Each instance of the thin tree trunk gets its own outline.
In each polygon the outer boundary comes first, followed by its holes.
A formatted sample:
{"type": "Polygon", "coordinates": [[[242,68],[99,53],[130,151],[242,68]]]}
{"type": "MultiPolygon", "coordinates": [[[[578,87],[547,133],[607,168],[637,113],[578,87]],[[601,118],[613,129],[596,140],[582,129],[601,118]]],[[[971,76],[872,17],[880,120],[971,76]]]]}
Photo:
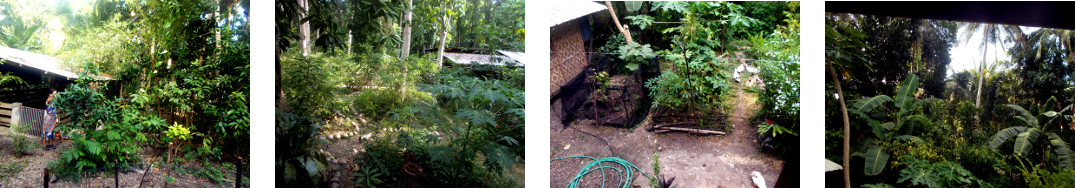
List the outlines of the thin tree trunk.
{"type": "Polygon", "coordinates": [[[412,8],[413,4],[413,0],[407,0],[408,6],[404,15],[404,17],[403,38],[400,55],[399,57],[405,61],[408,57],[411,43],[411,33],[412,27],[411,29],[412,24],[411,23],[413,12],[412,8]]]}
{"type": "Polygon", "coordinates": [[[403,41],[400,58],[401,65],[403,69],[403,74],[404,80],[400,89],[400,99],[405,102],[407,99],[406,95],[408,82],[410,82],[409,77],[408,62],[409,64],[408,58],[411,40],[411,23],[413,0],[407,0],[408,4],[406,8],[407,9],[404,18],[403,41]]]}
{"type": "Polygon", "coordinates": [[[440,39],[441,39],[438,50],[437,61],[438,65],[443,64],[443,56],[445,48],[446,42],[446,36],[448,32],[448,27],[449,21],[448,16],[445,15],[442,19],[443,19],[442,26],[443,28],[441,33],[440,34],[440,39]]]}
{"type": "MultiPolygon", "coordinates": [[[[310,44],[311,46],[310,37],[310,26],[308,20],[301,23],[300,29],[300,33],[301,39],[300,39],[302,54],[304,57],[308,55],[310,51],[310,44]]],[[[304,11],[300,14],[300,18],[305,18],[309,10],[308,0],[298,0],[300,5],[304,11]]]]}
{"type": "Polygon", "coordinates": [[[982,90],[982,86],[984,81],[985,71],[985,65],[986,61],[985,58],[986,54],[988,51],[988,45],[986,45],[985,50],[982,57],[982,62],[980,66],[980,72],[977,93],[975,105],[975,107],[980,108],[980,103],[982,90]]]}
{"type": "Polygon", "coordinates": [[[629,45],[634,43],[629,30],[622,25],[621,24],[618,19],[615,12],[613,7],[610,1],[605,1],[606,6],[607,6],[612,18],[613,19],[616,26],[619,30],[624,36],[626,41],[629,45]]]}
{"type": "Polygon", "coordinates": [[[830,62],[827,63],[829,64],[828,68],[838,95],[838,99],[843,120],[843,160],[842,160],[844,179],[844,183],[845,187],[849,188],[851,187],[850,180],[850,130],[848,113],[846,107],[842,90],[839,80],[835,71],[830,62]]]}

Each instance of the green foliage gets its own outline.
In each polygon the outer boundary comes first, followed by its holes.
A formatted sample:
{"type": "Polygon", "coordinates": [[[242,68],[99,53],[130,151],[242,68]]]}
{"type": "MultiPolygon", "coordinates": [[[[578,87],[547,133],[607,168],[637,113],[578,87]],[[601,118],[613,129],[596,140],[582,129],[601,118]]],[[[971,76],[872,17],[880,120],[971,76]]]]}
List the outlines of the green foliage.
{"type": "Polygon", "coordinates": [[[321,129],[317,119],[311,117],[296,115],[288,112],[277,110],[276,115],[276,138],[275,142],[276,148],[275,162],[276,172],[276,180],[278,185],[298,186],[305,185],[317,185],[325,181],[325,172],[328,167],[324,157],[317,151],[315,146],[320,143],[320,138],[317,137],[321,129]]]}
{"type": "MultiPolygon", "coordinates": [[[[34,7],[28,3],[24,3],[9,1],[2,1],[0,5],[4,9],[0,9],[0,15],[6,15],[0,19],[0,45],[11,48],[23,50],[38,50],[44,46],[41,44],[42,38],[38,33],[46,26],[45,19],[42,15],[38,15],[30,14],[34,7]]],[[[0,84],[4,83],[0,80],[0,84]]]]}
{"type": "Polygon", "coordinates": [[[31,140],[25,136],[21,135],[12,135],[13,139],[13,145],[11,148],[12,153],[18,155],[22,155],[31,154],[35,150],[41,147],[39,143],[31,140]]]}
{"type": "MultiPolygon", "coordinates": [[[[1071,168],[1060,169],[1056,172],[1054,172],[1044,169],[1038,165],[1033,165],[1027,167],[1023,157],[1016,157],[1020,164],[1017,168],[1027,186],[1036,188],[1041,187],[1060,187],[1069,186],[1075,183],[1075,170],[1069,169],[1071,168]]],[[[1029,159],[1025,160],[1029,164],[1029,159]]]]}
{"type": "Polygon", "coordinates": [[[683,16],[679,18],[681,25],[662,30],[661,33],[675,33],[670,38],[672,48],[659,51],[658,55],[662,56],[670,63],[670,67],[662,67],[663,72],[660,76],[647,81],[646,85],[650,90],[650,94],[656,105],[671,108],[691,107],[701,109],[721,106],[719,102],[723,95],[727,94],[729,89],[728,63],[721,57],[724,51],[730,49],[730,41],[746,27],[758,21],[742,14],[743,8],[739,5],[727,2],[652,2],[651,10],[659,10],[683,16]]]}
{"type": "MultiPolygon", "coordinates": [[[[759,116],[778,123],[772,130],[772,137],[777,137],[781,128],[786,132],[794,134],[795,130],[798,126],[800,106],[799,100],[800,96],[800,77],[799,56],[799,26],[798,22],[799,16],[798,11],[784,11],[786,26],[779,26],[779,29],[767,36],[757,35],[751,35],[747,38],[750,43],[749,54],[757,59],[772,60],[770,61],[755,61],[759,64],[761,80],[766,81],[764,91],[759,95],[759,99],[763,106],[759,116]]],[[[798,10],[797,4],[788,3],[788,9],[798,10]]],[[[770,126],[759,126],[759,132],[764,127],[770,126]]]]}
{"type": "Polygon", "coordinates": [[[913,158],[902,163],[908,166],[900,171],[900,176],[899,183],[903,183],[908,181],[914,186],[937,187],[963,187],[976,185],[982,187],[991,187],[991,185],[977,178],[969,171],[957,164],[949,162],[932,162],[913,158]]]}
{"type": "Polygon", "coordinates": [[[632,21],[630,24],[639,26],[640,29],[645,30],[647,26],[651,25],[654,23],[654,19],[652,16],[644,15],[637,15],[633,16],[626,16],[625,18],[632,21]]]}
{"type": "Polygon", "coordinates": [[[760,135],[766,136],[775,137],[779,135],[786,134],[796,135],[797,137],[797,133],[793,130],[786,127],[774,124],[767,122],[765,122],[758,125],[757,132],[760,135]]]}
{"type": "Polygon", "coordinates": [[[0,179],[8,180],[12,177],[16,175],[29,165],[27,163],[28,159],[23,159],[21,160],[13,160],[5,162],[7,164],[0,164],[0,179]]]}
{"type": "MultiPolygon", "coordinates": [[[[928,117],[920,113],[924,105],[937,100],[931,99],[915,100],[914,91],[918,89],[918,76],[911,75],[899,84],[898,91],[894,98],[886,95],[879,95],[875,97],[853,100],[847,110],[849,114],[853,114],[860,119],[865,121],[873,134],[873,143],[887,143],[896,140],[923,140],[911,132],[916,127],[927,127],[931,124],[928,117]],[[885,106],[890,102],[894,105],[892,109],[885,106]],[[882,122],[883,119],[891,119],[887,122],[882,122]]],[[[889,155],[886,150],[895,150],[895,148],[885,148],[877,146],[869,146],[869,150],[865,154],[855,153],[866,158],[865,173],[870,176],[880,174],[888,160],[889,155]]]]}
{"type": "Polygon", "coordinates": [[[1066,106],[1058,111],[1052,111],[1058,107],[1054,106],[1056,98],[1052,96],[1043,106],[1037,107],[1038,113],[1034,114],[1018,105],[1010,104],[1006,105],[1008,108],[1013,109],[1017,113],[1013,117],[1017,122],[1024,126],[1013,126],[1002,130],[996,133],[989,142],[989,146],[994,149],[997,149],[1012,138],[1015,138],[1013,150],[1013,154],[1021,156],[1029,156],[1032,149],[1035,143],[1041,143],[1042,139],[1047,140],[1051,149],[1055,152],[1057,161],[1062,167],[1072,168],[1073,153],[1069,145],[1056,133],[1048,130],[1046,125],[1051,125],[1056,119],[1067,119],[1071,117],[1064,117],[1063,112],[1071,110],[1071,105],[1066,106]]]}
{"type": "Polygon", "coordinates": [[[384,182],[378,178],[381,174],[379,168],[373,168],[371,170],[370,166],[363,166],[361,171],[356,172],[352,175],[356,177],[356,179],[354,183],[358,185],[362,185],[365,187],[375,188],[376,187],[384,182]]]}
{"type": "Polygon", "coordinates": [[[634,71],[638,69],[640,65],[649,62],[648,60],[656,56],[656,55],[653,51],[648,44],[644,45],[634,44],[621,45],[619,51],[620,55],[619,57],[627,63],[625,66],[629,71],[634,71]]]}
{"type": "Polygon", "coordinates": [[[191,138],[191,132],[184,126],[177,123],[176,123],[171,126],[169,126],[167,131],[165,131],[165,134],[169,140],[180,141],[185,141],[191,138]]]}
{"type": "Polygon", "coordinates": [[[651,178],[650,181],[650,186],[654,186],[655,187],[659,185],[659,181],[658,180],[660,176],[660,172],[659,153],[655,152],[653,156],[653,176],[658,178],[651,178]]]}
{"type": "Polygon", "coordinates": [[[888,184],[882,183],[879,183],[875,184],[864,184],[860,187],[867,188],[896,188],[893,186],[888,184]]]}
{"type": "MultiPolygon", "coordinates": [[[[80,80],[53,99],[57,108],[66,111],[68,116],[72,117],[69,123],[64,126],[57,127],[57,131],[72,139],[74,147],[65,151],[57,160],[49,163],[50,168],[55,169],[58,174],[65,174],[76,175],[90,169],[131,165],[138,162],[141,149],[138,145],[129,143],[139,143],[148,141],[142,131],[143,127],[123,121],[123,114],[133,113],[132,109],[120,107],[127,102],[120,98],[108,98],[98,91],[89,87],[86,80],[80,80]]],[[[107,84],[101,83],[105,86],[97,89],[107,88],[107,84]]]]}

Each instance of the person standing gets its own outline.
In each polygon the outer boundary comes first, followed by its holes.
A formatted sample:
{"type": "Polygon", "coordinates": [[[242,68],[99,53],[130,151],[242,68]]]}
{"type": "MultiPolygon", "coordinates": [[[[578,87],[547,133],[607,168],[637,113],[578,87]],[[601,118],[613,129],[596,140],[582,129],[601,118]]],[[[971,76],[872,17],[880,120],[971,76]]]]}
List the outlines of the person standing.
{"type": "Polygon", "coordinates": [[[56,117],[56,109],[54,105],[51,101],[54,99],[58,92],[54,89],[50,89],[50,93],[46,101],[46,105],[47,107],[44,116],[44,121],[42,129],[42,144],[45,145],[44,148],[46,151],[56,148],[52,143],[54,135],[54,130],[57,122],[56,117]]]}

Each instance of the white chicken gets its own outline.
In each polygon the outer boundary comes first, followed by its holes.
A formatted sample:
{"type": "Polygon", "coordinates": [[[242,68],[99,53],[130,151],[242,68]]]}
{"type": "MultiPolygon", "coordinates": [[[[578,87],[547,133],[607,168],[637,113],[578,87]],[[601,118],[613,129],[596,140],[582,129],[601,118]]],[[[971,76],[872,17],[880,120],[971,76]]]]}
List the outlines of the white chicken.
{"type": "Polygon", "coordinates": [[[751,177],[753,182],[756,187],[761,188],[767,188],[766,183],[764,179],[760,173],[756,171],[754,171],[751,173],[751,177]]]}

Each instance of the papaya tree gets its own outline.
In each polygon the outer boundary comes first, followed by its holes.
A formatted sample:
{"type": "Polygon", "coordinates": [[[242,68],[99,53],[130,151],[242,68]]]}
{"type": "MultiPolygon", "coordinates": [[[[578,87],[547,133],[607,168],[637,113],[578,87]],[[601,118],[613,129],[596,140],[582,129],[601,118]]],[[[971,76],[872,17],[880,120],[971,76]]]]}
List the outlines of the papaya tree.
{"type": "MultiPolygon", "coordinates": [[[[846,110],[851,114],[855,115],[866,122],[873,134],[874,139],[872,143],[884,143],[899,140],[904,140],[918,142],[924,142],[924,140],[912,134],[910,127],[923,124],[928,125],[932,121],[925,115],[921,114],[919,110],[926,104],[941,100],[933,98],[916,100],[914,94],[918,89],[919,77],[910,74],[904,81],[900,82],[895,96],[879,95],[865,99],[852,100],[852,105],[846,110]]],[[[858,152],[854,154],[865,158],[864,173],[868,175],[879,175],[884,168],[890,156],[881,145],[867,143],[868,149],[864,152],[858,152]]]]}
{"type": "Polygon", "coordinates": [[[1071,105],[1066,106],[1058,111],[1053,110],[1059,108],[1053,104],[1058,104],[1056,97],[1051,97],[1041,106],[1037,108],[1038,113],[1036,115],[1018,105],[1012,104],[1007,104],[1006,107],[1010,108],[1018,113],[1012,118],[1018,120],[1015,126],[1000,130],[992,137],[989,144],[991,148],[997,149],[1009,140],[1014,139],[1013,154],[1021,156],[1028,156],[1036,143],[1048,142],[1050,147],[1043,147],[1043,152],[1045,148],[1051,148],[1056,155],[1056,159],[1061,166],[1071,168],[1072,166],[1072,151],[1069,145],[1057,134],[1048,129],[1046,125],[1051,124],[1059,118],[1063,117],[1062,112],[1067,111],[1071,109],[1071,105]]]}

